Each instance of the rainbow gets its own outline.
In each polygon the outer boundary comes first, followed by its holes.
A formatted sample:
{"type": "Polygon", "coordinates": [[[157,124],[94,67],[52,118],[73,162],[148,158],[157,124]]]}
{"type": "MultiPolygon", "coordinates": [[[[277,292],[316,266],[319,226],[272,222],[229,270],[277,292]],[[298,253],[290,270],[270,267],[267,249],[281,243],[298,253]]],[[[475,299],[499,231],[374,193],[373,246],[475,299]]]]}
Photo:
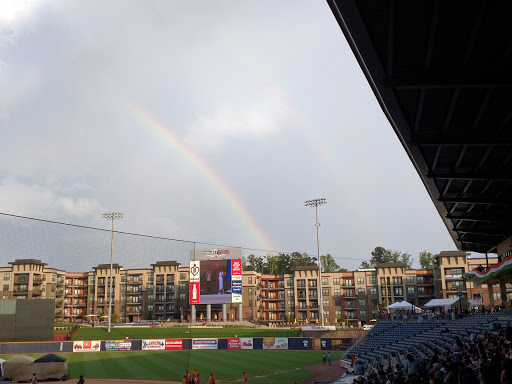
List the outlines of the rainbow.
{"type": "Polygon", "coordinates": [[[243,202],[222,178],[206,161],[193,151],[182,141],[167,127],[162,123],[152,116],[141,106],[124,97],[125,102],[130,106],[129,110],[144,124],[153,130],[176,150],[179,154],[196,168],[218,191],[228,205],[242,221],[251,234],[261,247],[266,250],[272,250],[277,249],[261,227],[252,215],[249,210],[243,202]]]}

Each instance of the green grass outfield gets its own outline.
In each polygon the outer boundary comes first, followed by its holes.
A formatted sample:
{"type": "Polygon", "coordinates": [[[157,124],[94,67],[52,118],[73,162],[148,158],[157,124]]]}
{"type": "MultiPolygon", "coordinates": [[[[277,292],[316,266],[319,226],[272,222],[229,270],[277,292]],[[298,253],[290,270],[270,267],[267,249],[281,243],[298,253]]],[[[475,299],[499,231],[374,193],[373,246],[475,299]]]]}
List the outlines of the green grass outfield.
{"type": "Polygon", "coordinates": [[[172,338],[220,338],[237,337],[297,337],[298,329],[289,329],[259,328],[255,329],[247,328],[234,328],[230,327],[222,328],[196,328],[180,327],[158,328],[160,327],[150,328],[132,327],[122,328],[112,327],[109,335],[107,328],[97,327],[81,327],[77,334],[71,340],[109,340],[132,339],[149,339],[172,338]]]}
{"type": "MultiPolygon", "coordinates": [[[[210,371],[214,373],[219,383],[242,383],[242,371],[246,371],[249,377],[249,381],[255,383],[292,383],[296,381],[301,382],[310,375],[309,371],[303,368],[306,365],[321,363],[323,351],[284,351],[262,350],[232,350],[200,351],[146,351],[112,352],[57,353],[68,360],[68,373],[73,380],[84,374],[85,382],[89,378],[166,380],[181,382],[185,369],[197,368],[203,383],[207,383],[210,371]]],[[[340,351],[332,354],[334,365],[341,356],[340,351]]],[[[36,358],[45,354],[29,354],[36,358]]],[[[8,359],[11,355],[0,355],[4,359],[8,359]]]]}

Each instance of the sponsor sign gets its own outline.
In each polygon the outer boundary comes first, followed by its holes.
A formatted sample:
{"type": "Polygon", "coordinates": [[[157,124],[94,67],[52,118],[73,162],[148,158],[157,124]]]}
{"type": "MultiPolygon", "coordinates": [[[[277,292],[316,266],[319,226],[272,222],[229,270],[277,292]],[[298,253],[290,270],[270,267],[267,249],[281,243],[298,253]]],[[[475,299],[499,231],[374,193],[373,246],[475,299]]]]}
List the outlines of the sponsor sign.
{"type": "Polygon", "coordinates": [[[242,259],[231,259],[231,269],[232,279],[231,283],[232,303],[242,303],[242,259]]]}
{"type": "Polygon", "coordinates": [[[105,344],[105,350],[108,351],[127,351],[131,350],[132,344],[131,340],[115,340],[113,341],[106,341],[105,344]]]}
{"type": "Polygon", "coordinates": [[[227,341],[227,345],[228,349],[241,349],[241,342],[240,338],[228,338],[227,341]]]}
{"type": "Polygon", "coordinates": [[[203,338],[205,339],[192,339],[192,349],[218,349],[218,339],[209,339],[203,338]]]}
{"type": "Polygon", "coordinates": [[[445,279],[462,279],[462,274],[448,274],[450,275],[445,275],[445,279]]]}
{"type": "Polygon", "coordinates": [[[165,350],[182,350],[183,348],[182,343],[182,339],[165,339],[165,350]]]}
{"type": "Polygon", "coordinates": [[[155,339],[153,340],[142,340],[142,350],[164,350],[165,348],[165,340],[163,339],[155,339]]]}
{"type": "Polygon", "coordinates": [[[340,367],[346,368],[349,369],[351,365],[351,362],[344,360],[340,359],[340,367]]]}
{"type": "Polygon", "coordinates": [[[240,338],[241,345],[241,349],[253,349],[253,338],[240,338]]]}
{"type": "Polygon", "coordinates": [[[303,331],[325,331],[336,330],[336,327],[334,326],[302,326],[301,329],[303,331]]]}
{"type": "Polygon", "coordinates": [[[190,283],[189,296],[189,303],[192,304],[199,304],[200,302],[200,283],[198,282],[192,282],[190,283]]]}
{"type": "Polygon", "coordinates": [[[264,337],[263,340],[263,349],[288,349],[288,338],[282,338],[264,337]]]}
{"type": "Polygon", "coordinates": [[[225,259],[223,260],[232,259],[242,259],[242,248],[238,247],[232,247],[230,248],[226,248],[204,249],[196,249],[190,251],[190,260],[216,260],[225,259]]]}
{"type": "Polygon", "coordinates": [[[100,341],[74,341],[73,344],[73,352],[99,352],[100,350],[100,341]]]}

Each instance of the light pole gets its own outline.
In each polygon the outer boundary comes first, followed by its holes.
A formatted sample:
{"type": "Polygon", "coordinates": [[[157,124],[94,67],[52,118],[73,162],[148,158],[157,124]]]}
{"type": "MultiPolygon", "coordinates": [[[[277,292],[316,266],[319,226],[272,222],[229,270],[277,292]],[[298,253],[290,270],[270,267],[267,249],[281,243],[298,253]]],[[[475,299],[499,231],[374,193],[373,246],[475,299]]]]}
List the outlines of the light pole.
{"type": "Polygon", "coordinates": [[[326,204],[326,198],[317,198],[319,199],[308,200],[304,202],[305,206],[315,207],[316,215],[316,221],[317,243],[318,264],[319,268],[319,286],[320,316],[321,324],[323,327],[324,323],[323,303],[322,286],[322,280],[321,273],[322,265],[320,256],[319,233],[319,227],[320,225],[318,221],[318,206],[326,204]]]}
{"type": "Polygon", "coordinates": [[[112,221],[111,242],[111,249],[110,272],[109,295],[109,300],[108,323],[108,332],[112,331],[111,330],[112,303],[113,279],[113,255],[114,233],[114,220],[123,218],[123,213],[117,212],[112,212],[110,213],[104,213],[102,217],[112,221]]]}

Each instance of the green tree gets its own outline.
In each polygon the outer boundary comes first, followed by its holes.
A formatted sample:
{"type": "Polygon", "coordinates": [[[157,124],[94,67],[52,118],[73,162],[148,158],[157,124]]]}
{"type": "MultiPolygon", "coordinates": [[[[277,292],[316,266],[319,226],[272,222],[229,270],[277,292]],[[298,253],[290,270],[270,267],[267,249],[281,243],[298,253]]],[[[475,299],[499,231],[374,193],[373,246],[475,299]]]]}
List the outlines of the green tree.
{"type": "Polygon", "coordinates": [[[372,256],[369,261],[363,261],[361,264],[361,268],[366,269],[370,268],[374,268],[376,264],[389,262],[402,263],[406,264],[407,268],[411,268],[414,260],[410,254],[406,252],[397,251],[384,248],[378,245],[371,253],[372,256]]]}
{"type": "Polygon", "coordinates": [[[153,316],[152,311],[148,311],[147,318],[147,320],[153,320],[153,316]]]}
{"type": "Polygon", "coordinates": [[[117,323],[119,318],[119,315],[117,313],[113,313],[111,316],[111,322],[113,323],[117,323]]]}
{"type": "Polygon", "coordinates": [[[250,255],[246,257],[248,258],[244,258],[243,263],[243,270],[252,271],[256,271],[262,273],[264,268],[264,261],[263,257],[259,256],[256,256],[253,254],[250,255]]]}
{"type": "Polygon", "coordinates": [[[433,254],[425,250],[419,253],[419,261],[421,269],[432,269],[434,260],[434,258],[433,254]]]}
{"type": "Polygon", "coordinates": [[[325,272],[336,272],[340,270],[340,266],[336,263],[334,259],[330,254],[328,254],[320,256],[321,261],[322,269],[325,272]]]}

